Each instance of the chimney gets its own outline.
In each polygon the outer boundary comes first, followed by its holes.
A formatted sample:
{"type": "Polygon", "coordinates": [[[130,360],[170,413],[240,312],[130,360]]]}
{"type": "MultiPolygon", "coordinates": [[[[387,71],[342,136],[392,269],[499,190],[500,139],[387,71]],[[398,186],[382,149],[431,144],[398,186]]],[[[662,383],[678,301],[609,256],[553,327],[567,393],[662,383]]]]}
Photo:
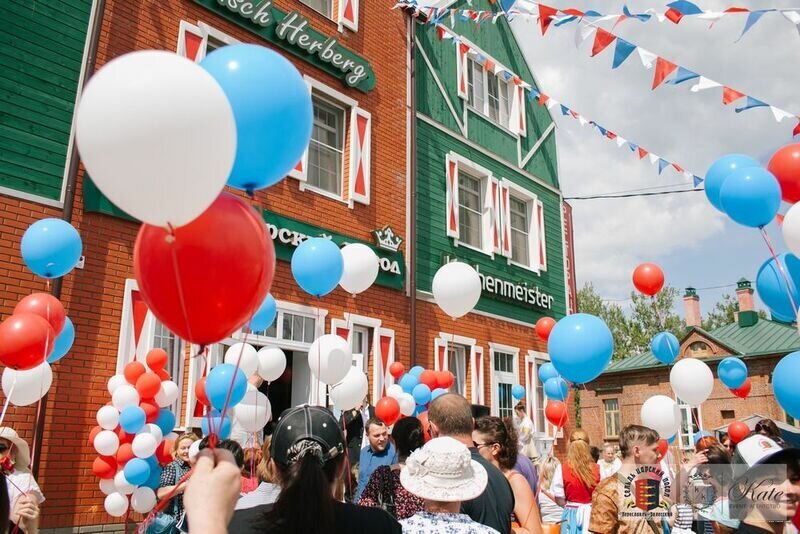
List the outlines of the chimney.
{"type": "Polygon", "coordinates": [[[702,321],[700,310],[699,297],[696,292],[695,288],[690,287],[685,289],[685,294],[683,298],[684,304],[685,322],[688,327],[701,327],[702,321]]]}
{"type": "Polygon", "coordinates": [[[736,293],[738,302],[739,312],[754,311],[754,304],[753,295],[754,291],[751,282],[744,278],[738,279],[736,293]]]}

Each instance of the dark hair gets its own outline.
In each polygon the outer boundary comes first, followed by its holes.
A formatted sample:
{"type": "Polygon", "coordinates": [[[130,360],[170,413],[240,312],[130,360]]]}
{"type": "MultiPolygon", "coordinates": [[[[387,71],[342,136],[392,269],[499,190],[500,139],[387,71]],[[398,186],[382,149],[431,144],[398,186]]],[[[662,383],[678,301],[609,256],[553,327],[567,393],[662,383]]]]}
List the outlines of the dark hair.
{"type": "Polygon", "coordinates": [[[291,462],[285,465],[273,460],[280,481],[281,489],[279,496],[272,509],[266,516],[267,521],[271,527],[284,532],[331,532],[335,530],[334,501],[330,486],[335,480],[347,453],[339,454],[322,464],[322,452],[318,442],[310,439],[302,439],[289,449],[299,451],[291,462]]]}
{"type": "Polygon", "coordinates": [[[425,441],[422,423],[415,417],[404,417],[394,424],[392,432],[392,436],[400,459],[405,459],[415,450],[422,447],[425,441]]]}
{"type": "Polygon", "coordinates": [[[470,436],[474,428],[474,423],[471,406],[465,398],[456,394],[448,393],[440,396],[430,403],[429,408],[429,421],[437,427],[440,436],[470,436]]]}
{"type": "MultiPolygon", "coordinates": [[[[232,453],[237,466],[241,469],[244,467],[244,453],[240,444],[234,440],[228,439],[224,439],[216,442],[214,447],[224,449],[229,451],[232,453]]],[[[200,441],[199,450],[209,448],[209,441],[210,436],[206,436],[200,441]]]]}
{"type": "Polygon", "coordinates": [[[365,431],[368,433],[371,426],[375,425],[376,426],[386,426],[384,421],[381,419],[377,417],[372,417],[367,420],[367,421],[364,427],[365,431]]]}
{"type": "Polygon", "coordinates": [[[501,468],[506,469],[512,469],[516,463],[518,452],[518,442],[516,433],[509,422],[498,417],[490,416],[485,416],[477,419],[475,423],[475,430],[487,436],[491,443],[500,445],[500,452],[497,456],[497,460],[501,468]]]}
{"type": "Polygon", "coordinates": [[[7,483],[5,479],[0,482],[0,533],[5,534],[8,528],[10,519],[10,507],[7,483]]]}
{"type": "Polygon", "coordinates": [[[731,454],[720,442],[715,442],[708,445],[705,450],[708,461],[707,464],[723,465],[731,463],[731,454]]]}
{"type": "Polygon", "coordinates": [[[758,421],[754,428],[755,433],[761,434],[774,439],[776,438],[780,439],[781,435],[780,431],[775,422],[770,419],[766,418],[758,421]]]}
{"type": "Polygon", "coordinates": [[[634,442],[644,442],[648,445],[652,445],[658,442],[660,438],[659,434],[653,429],[639,425],[628,425],[620,431],[619,442],[620,453],[625,458],[629,457],[634,442]]]}
{"type": "Polygon", "coordinates": [[[590,453],[592,457],[595,462],[598,462],[600,458],[600,452],[601,452],[599,448],[595,446],[591,446],[590,451],[590,453]]]}
{"type": "Polygon", "coordinates": [[[243,463],[243,476],[257,476],[257,467],[260,463],[262,458],[262,451],[260,447],[249,447],[243,451],[244,462],[243,463]]]}

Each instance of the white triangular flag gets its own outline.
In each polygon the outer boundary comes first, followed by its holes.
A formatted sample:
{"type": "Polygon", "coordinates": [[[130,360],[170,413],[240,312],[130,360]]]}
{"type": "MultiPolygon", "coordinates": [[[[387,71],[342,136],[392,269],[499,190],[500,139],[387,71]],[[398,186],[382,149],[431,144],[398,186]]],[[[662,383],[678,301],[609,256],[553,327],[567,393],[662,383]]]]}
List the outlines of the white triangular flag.
{"type": "Polygon", "coordinates": [[[579,117],[577,117],[581,126],[586,126],[588,123],[587,119],[580,115],[577,116],[579,117]]]}
{"type": "Polygon", "coordinates": [[[722,12],[710,11],[706,11],[696,16],[700,19],[714,21],[716,21],[723,17],[726,14],[722,12]]]}
{"type": "Polygon", "coordinates": [[[774,106],[769,106],[777,122],[781,122],[785,118],[789,118],[794,116],[792,114],[774,106]]]}
{"type": "Polygon", "coordinates": [[[638,46],[637,50],[643,65],[645,68],[650,69],[654,66],[653,65],[657,59],[657,55],[642,48],[638,46]]]}
{"type": "Polygon", "coordinates": [[[684,177],[688,179],[689,180],[693,180],[693,174],[685,171],[686,172],[683,172],[684,177]]]}
{"type": "Polygon", "coordinates": [[[662,23],[666,21],[667,20],[666,16],[662,13],[658,13],[660,14],[656,14],[658,21],[662,23]]]}
{"type": "Polygon", "coordinates": [[[583,41],[584,41],[596,31],[594,27],[585,22],[581,19],[576,30],[575,40],[575,44],[576,48],[580,46],[583,41]]]}
{"type": "Polygon", "coordinates": [[[558,101],[551,97],[552,98],[549,98],[546,104],[546,106],[548,109],[549,110],[556,106],[560,104],[558,101]]]}
{"type": "Polygon", "coordinates": [[[651,164],[655,164],[660,158],[660,157],[652,153],[650,153],[648,154],[651,164]]]}
{"type": "Polygon", "coordinates": [[[618,147],[622,147],[626,142],[627,144],[627,140],[623,138],[624,137],[618,135],[615,140],[618,147]]]}
{"type": "Polygon", "coordinates": [[[698,83],[691,87],[691,92],[697,92],[708,89],[717,87],[721,87],[721,84],[702,76],[699,79],[698,83]]]}
{"type": "Polygon", "coordinates": [[[782,11],[782,15],[788,20],[793,23],[796,27],[800,34],[800,13],[797,11],[789,10],[787,11],[782,11]]]}

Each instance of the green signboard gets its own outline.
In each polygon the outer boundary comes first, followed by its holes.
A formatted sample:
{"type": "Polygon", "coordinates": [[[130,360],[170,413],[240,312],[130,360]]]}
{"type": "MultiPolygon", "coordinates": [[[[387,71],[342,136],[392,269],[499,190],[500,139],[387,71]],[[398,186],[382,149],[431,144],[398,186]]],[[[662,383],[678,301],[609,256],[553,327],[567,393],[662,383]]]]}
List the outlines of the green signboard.
{"type": "Polygon", "coordinates": [[[308,20],[300,13],[296,11],[285,13],[272,5],[272,0],[195,0],[193,1],[287,51],[343,80],[347,85],[366,92],[375,87],[375,76],[368,61],[340,44],[336,38],[325,35],[312,28],[308,20]]]}

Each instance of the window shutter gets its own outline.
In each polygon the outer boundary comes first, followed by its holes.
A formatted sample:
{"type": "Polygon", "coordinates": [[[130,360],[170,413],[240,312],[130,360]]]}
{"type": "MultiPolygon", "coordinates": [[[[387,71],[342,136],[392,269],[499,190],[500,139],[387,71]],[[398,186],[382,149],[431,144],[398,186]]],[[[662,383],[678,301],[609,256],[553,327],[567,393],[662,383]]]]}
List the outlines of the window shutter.
{"type": "Polygon", "coordinates": [[[354,31],[358,31],[359,5],[359,0],[339,0],[339,6],[338,21],[339,25],[345,27],[354,31]]]}
{"type": "Polygon", "coordinates": [[[484,392],[483,353],[483,348],[474,344],[471,348],[470,357],[471,381],[471,402],[474,404],[484,404],[484,392]]]}
{"type": "Polygon", "coordinates": [[[331,334],[335,334],[350,342],[351,338],[352,329],[346,321],[338,319],[331,319],[331,334]]]}
{"type": "MultiPolygon", "coordinates": [[[[520,85],[515,88],[518,95],[519,105],[519,126],[518,133],[522,136],[526,136],[527,132],[526,123],[526,109],[524,88],[520,85]]],[[[511,120],[515,120],[513,114],[511,120]]]]}
{"type": "Polygon", "coordinates": [[[207,41],[205,36],[198,26],[189,23],[185,21],[180,21],[177,48],[177,54],[198,63],[203,59],[207,41]]]}
{"type": "Polygon", "coordinates": [[[446,220],[447,236],[459,239],[459,211],[458,188],[458,163],[452,156],[448,155],[446,159],[446,220]]]}
{"type": "MultiPolygon", "coordinates": [[[[200,427],[202,419],[205,414],[205,408],[203,404],[198,401],[195,392],[195,386],[201,379],[207,376],[209,366],[207,352],[195,357],[189,358],[189,378],[187,394],[186,413],[186,426],[200,427]]],[[[193,345],[191,347],[192,354],[196,354],[199,350],[199,346],[193,345]]]]}
{"type": "Polygon", "coordinates": [[[537,395],[536,391],[538,376],[535,361],[526,358],[525,364],[526,382],[526,408],[528,415],[534,423],[534,433],[538,433],[544,430],[538,427],[537,409],[539,409],[536,395],[537,395]]]}
{"type": "Polygon", "coordinates": [[[434,341],[434,369],[438,371],[448,370],[448,364],[446,356],[447,342],[443,339],[437,337],[434,341]]]}
{"type": "Polygon", "coordinates": [[[468,99],[468,91],[467,74],[468,64],[467,60],[469,52],[469,46],[460,42],[456,48],[457,52],[457,80],[458,96],[464,99],[468,99]]]}
{"type": "Polygon", "coordinates": [[[139,360],[144,363],[146,354],[152,343],[152,325],[154,318],[143,298],[134,279],[128,279],[125,284],[117,360],[116,373],[121,374],[126,365],[135,360],[139,360]]]}
{"type": "Polygon", "coordinates": [[[369,206],[370,201],[371,147],[371,117],[370,113],[358,107],[354,107],[351,113],[350,136],[350,154],[349,199],[369,206]]]}
{"type": "Polygon", "coordinates": [[[394,330],[383,328],[375,328],[375,346],[373,350],[373,356],[374,360],[373,369],[373,404],[386,395],[386,388],[394,383],[393,378],[389,372],[390,365],[394,362],[395,356],[395,334],[394,330]]]}
{"type": "Polygon", "coordinates": [[[510,200],[509,189],[507,185],[501,182],[500,187],[501,198],[500,199],[502,219],[501,233],[502,247],[502,255],[510,258],[512,255],[511,228],[510,207],[510,200]]]}
{"type": "Polygon", "coordinates": [[[536,212],[536,225],[538,232],[538,238],[537,240],[539,249],[538,253],[539,259],[539,270],[546,271],[547,267],[546,254],[545,229],[544,214],[543,202],[537,200],[534,205],[536,212]]]}
{"type": "Polygon", "coordinates": [[[508,126],[509,130],[515,134],[520,134],[521,131],[520,111],[524,106],[521,97],[520,88],[509,81],[507,88],[510,93],[511,108],[509,114],[509,122],[508,126]]]}
{"type": "MultiPolygon", "coordinates": [[[[309,151],[308,146],[303,154],[301,160],[296,164],[295,168],[291,170],[288,174],[289,177],[294,178],[302,182],[308,181],[307,180],[308,155],[309,151]]],[[[310,94],[312,92],[312,88],[309,82],[306,81],[307,86],[310,94]]]]}
{"type": "Polygon", "coordinates": [[[502,218],[500,198],[500,182],[495,178],[491,178],[490,183],[490,194],[488,195],[491,202],[491,208],[490,213],[491,217],[492,239],[493,253],[501,253],[502,249],[502,240],[501,236],[502,222],[502,218]]]}

